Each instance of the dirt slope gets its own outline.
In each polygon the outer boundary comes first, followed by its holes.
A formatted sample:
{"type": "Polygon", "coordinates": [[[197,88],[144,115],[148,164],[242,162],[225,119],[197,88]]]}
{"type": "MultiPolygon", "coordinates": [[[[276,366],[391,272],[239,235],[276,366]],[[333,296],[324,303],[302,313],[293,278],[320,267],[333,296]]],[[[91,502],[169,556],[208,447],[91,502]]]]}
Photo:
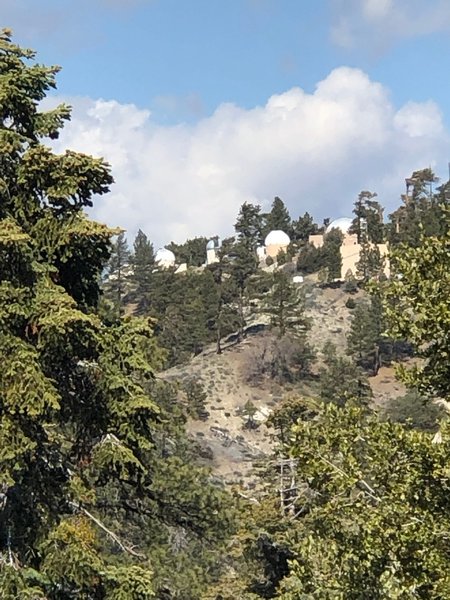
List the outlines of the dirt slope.
{"type": "MultiPolygon", "coordinates": [[[[272,449],[271,431],[265,424],[265,419],[288,391],[267,379],[257,385],[249,380],[249,373],[255,360],[273,340],[268,330],[250,335],[241,343],[225,345],[224,353],[217,355],[213,346],[194,358],[186,365],[173,367],[160,375],[170,381],[181,381],[196,380],[202,384],[207,394],[207,409],[210,417],[205,421],[190,421],[187,428],[200,444],[205,461],[211,464],[216,474],[228,483],[239,482],[245,486],[251,485],[250,473],[254,461],[269,455],[272,449]],[[255,430],[244,427],[248,419],[245,406],[250,401],[257,409],[254,419],[260,424],[255,430]]],[[[351,313],[344,305],[349,296],[340,289],[321,289],[308,282],[305,286],[305,293],[307,312],[312,324],[309,334],[310,343],[318,353],[317,366],[321,363],[321,350],[326,341],[332,341],[340,351],[345,351],[346,337],[350,327],[351,313]]],[[[404,394],[404,387],[396,381],[393,368],[381,368],[377,377],[371,379],[375,404],[381,405],[390,397],[404,394]]],[[[297,391],[308,395],[304,385],[300,384],[297,391]]],[[[357,300],[361,293],[353,296],[357,300]]]]}

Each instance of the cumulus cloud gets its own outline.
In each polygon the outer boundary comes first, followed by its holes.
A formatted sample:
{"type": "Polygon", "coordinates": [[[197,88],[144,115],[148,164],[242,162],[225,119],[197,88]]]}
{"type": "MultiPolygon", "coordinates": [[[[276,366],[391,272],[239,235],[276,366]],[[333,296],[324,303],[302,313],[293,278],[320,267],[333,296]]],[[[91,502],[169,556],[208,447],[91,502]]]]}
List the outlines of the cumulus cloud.
{"type": "Polygon", "coordinates": [[[94,211],[95,217],[112,225],[122,225],[132,235],[141,227],[158,245],[196,235],[230,234],[239,208],[244,201],[260,203],[267,209],[276,194],[284,199],[294,218],[308,210],[318,218],[339,216],[351,213],[353,200],[361,189],[373,189],[388,208],[393,208],[402,189],[402,180],[414,169],[446,162],[448,155],[448,138],[439,109],[434,103],[409,103],[397,110],[390,103],[388,90],[359,70],[343,67],[331,72],[310,95],[298,87],[270,97],[265,105],[248,110],[232,104],[221,104],[212,115],[193,124],[162,126],[154,121],[149,111],[112,101],[78,98],[68,99],[74,106],[73,118],[58,143],[59,150],[67,147],[105,157],[111,163],[116,181],[111,193],[98,199],[94,211]]]}
{"type": "Polygon", "coordinates": [[[332,40],[339,46],[350,49],[359,49],[364,48],[381,50],[395,41],[404,38],[426,35],[437,32],[450,30],[450,3],[446,0],[331,0],[334,18],[331,34],[332,40]]]}

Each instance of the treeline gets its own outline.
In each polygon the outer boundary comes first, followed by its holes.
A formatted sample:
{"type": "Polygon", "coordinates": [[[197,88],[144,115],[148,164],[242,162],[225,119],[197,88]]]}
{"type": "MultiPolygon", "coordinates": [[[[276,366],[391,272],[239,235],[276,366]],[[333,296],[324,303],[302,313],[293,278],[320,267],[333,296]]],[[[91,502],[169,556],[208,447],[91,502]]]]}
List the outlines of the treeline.
{"type": "MultiPolygon", "coordinates": [[[[262,290],[271,290],[274,275],[267,275],[259,267],[256,251],[271,230],[282,230],[290,236],[291,244],[275,260],[285,273],[317,274],[322,285],[344,277],[348,286],[383,279],[385,265],[378,244],[388,243],[392,249],[401,244],[416,246],[420,237],[442,234],[445,207],[448,203],[448,183],[435,189],[436,177],[430,169],[414,172],[407,180],[407,191],[402,197],[402,205],[390,215],[386,224],[383,219],[384,209],[373,192],[362,191],[355,202],[353,210],[354,216],[349,233],[356,236],[361,250],[355,273],[342,273],[341,247],[344,236],[340,230],[334,228],[325,235],[323,245],[318,247],[308,241],[310,235],[323,234],[331,221],[327,217],[320,227],[308,213],[293,221],[282,199],[275,197],[270,213],[262,213],[260,206],[244,202],[237,217],[234,236],[224,240],[217,252],[218,262],[205,267],[207,237],[190,238],[183,244],[170,243],[167,247],[175,253],[178,263],[186,263],[188,271],[175,276],[174,269],[157,268],[153,243],[139,230],[130,251],[124,232],[113,243],[111,256],[105,273],[103,315],[113,321],[127,312],[155,318],[157,339],[167,351],[167,366],[184,362],[214,342],[220,354],[222,339],[236,331],[241,339],[247,326],[255,318],[262,290]]],[[[270,266],[275,259],[267,257],[266,264],[270,266]]]]}
{"type": "MultiPolygon", "coordinates": [[[[105,273],[103,315],[112,321],[120,317],[128,310],[138,315],[148,315],[156,320],[155,332],[161,345],[167,350],[168,366],[184,361],[202,350],[206,344],[215,342],[217,351],[221,353],[223,337],[237,332],[239,338],[244,337],[246,327],[255,315],[262,296],[282,279],[286,295],[296,294],[287,274],[268,274],[260,271],[256,251],[257,247],[263,243],[265,236],[273,227],[292,233],[294,227],[303,234],[305,240],[310,232],[319,230],[309,217],[305,219],[309,224],[306,228],[291,220],[283,202],[276,197],[270,213],[263,215],[259,206],[245,204],[241,207],[235,226],[235,237],[224,239],[217,251],[217,262],[203,267],[206,260],[206,238],[189,239],[182,245],[171,244],[167,247],[175,252],[180,262],[185,261],[190,268],[185,273],[175,274],[175,269],[156,268],[154,247],[143,232],[139,231],[134,241],[133,250],[129,249],[124,233],[120,234],[112,245],[112,253],[105,273]]],[[[287,263],[291,257],[289,248],[286,256],[279,256],[279,263],[287,263]]]]}

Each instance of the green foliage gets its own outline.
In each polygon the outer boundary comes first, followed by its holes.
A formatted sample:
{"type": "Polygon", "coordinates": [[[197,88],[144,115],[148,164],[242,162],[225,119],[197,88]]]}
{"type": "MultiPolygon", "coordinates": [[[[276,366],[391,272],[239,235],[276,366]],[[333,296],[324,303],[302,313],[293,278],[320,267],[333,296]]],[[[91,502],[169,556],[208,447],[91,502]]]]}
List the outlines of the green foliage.
{"type": "Polygon", "coordinates": [[[342,259],[340,249],[343,239],[343,235],[341,231],[337,229],[333,229],[327,233],[324,238],[324,245],[320,248],[321,262],[321,266],[325,267],[328,271],[329,280],[332,280],[341,278],[342,259]]]}
{"type": "Polygon", "coordinates": [[[297,261],[297,269],[301,272],[307,274],[314,273],[320,270],[323,265],[321,249],[316,247],[310,243],[306,243],[300,251],[297,261]]]}
{"type": "Polygon", "coordinates": [[[444,214],[447,232],[439,237],[423,237],[418,247],[398,247],[392,253],[392,261],[395,273],[400,274],[383,285],[383,300],[391,337],[410,341],[418,355],[423,360],[409,370],[402,367],[399,371],[401,377],[409,386],[418,388],[419,392],[426,396],[436,396],[448,399],[450,395],[449,349],[450,329],[450,315],[448,301],[450,294],[450,276],[448,266],[450,259],[450,214],[447,209],[444,214]]]}
{"type": "Polygon", "coordinates": [[[284,336],[288,330],[291,335],[299,334],[303,335],[308,329],[309,324],[304,314],[304,298],[300,287],[293,283],[290,276],[282,270],[275,270],[272,275],[270,288],[268,293],[264,295],[262,302],[261,311],[269,316],[271,327],[275,329],[280,338],[284,336]]]}
{"type": "Polygon", "coordinates": [[[152,321],[147,318],[116,318],[107,326],[96,313],[100,278],[109,257],[112,237],[120,232],[89,220],[82,212],[95,194],[104,193],[112,181],[108,166],[101,160],[70,152],[59,157],[42,143],[42,137],[54,137],[70,113],[65,105],[48,113],[40,111],[40,102],[53,85],[57,70],[30,63],[35,54],[13,44],[7,31],[0,33],[0,173],[0,355],[3,363],[0,372],[0,587],[4,598],[91,599],[149,598],[162,594],[179,558],[170,541],[174,532],[184,540],[184,580],[173,578],[170,585],[171,596],[196,600],[212,575],[211,561],[233,527],[234,512],[224,491],[211,484],[209,473],[196,467],[190,445],[183,430],[184,418],[176,402],[154,382],[154,371],[161,368],[165,357],[155,340],[152,321]]]}
{"type": "Polygon", "coordinates": [[[358,285],[355,278],[352,273],[350,269],[349,269],[345,275],[345,280],[344,284],[342,288],[345,293],[351,294],[355,294],[358,290],[358,285]]]}
{"type": "Polygon", "coordinates": [[[202,384],[194,380],[189,380],[184,386],[184,390],[186,394],[187,404],[187,414],[194,419],[205,420],[208,418],[209,414],[206,409],[207,395],[202,384]]]}
{"type": "Polygon", "coordinates": [[[291,238],[293,242],[300,243],[306,243],[308,240],[310,235],[317,233],[318,229],[317,224],[315,224],[312,216],[306,211],[305,214],[296,220],[292,222],[291,231],[292,236],[291,238]]]}
{"type": "Polygon", "coordinates": [[[363,369],[373,375],[376,375],[381,365],[382,359],[381,353],[382,345],[383,319],[382,308],[377,297],[373,297],[368,301],[361,301],[357,303],[352,313],[351,325],[347,340],[347,354],[353,357],[356,364],[363,369]]]}
{"type": "Polygon", "coordinates": [[[112,244],[111,251],[111,255],[106,268],[106,280],[103,285],[103,290],[105,298],[110,301],[113,307],[113,313],[116,317],[120,317],[124,311],[124,298],[129,288],[128,281],[130,273],[129,270],[130,264],[130,254],[124,232],[121,232],[112,244]]]}
{"type": "Polygon", "coordinates": [[[282,452],[288,459],[289,484],[294,490],[291,510],[282,509],[280,496],[275,491],[279,486],[276,468],[265,476],[273,481],[256,505],[251,505],[243,516],[245,526],[235,539],[228,570],[215,594],[204,598],[228,598],[227,589],[238,589],[242,598],[277,598],[288,600],[303,598],[388,599],[413,597],[437,600],[448,596],[450,583],[447,567],[448,493],[450,482],[448,468],[450,454],[448,422],[441,427],[442,443],[435,444],[431,435],[388,422],[381,422],[365,409],[349,406],[342,408],[333,405],[308,407],[304,402],[291,400],[281,424],[284,429],[282,452]]]}
{"type": "Polygon", "coordinates": [[[373,199],[378,195],[369,191],[361,191],[355,204],[355,207],[353,211],[355,215],[349,233],[357,234],[358,243],[362,243],[366,241],[373,244],[382,244],[384,240],[383,207],[378,202],[373,199]]]}
{"type": "Polygon", "coordinates": [[[291,219],[289,212],[284,203],[279,197],[275,197],[271,207],[271,211],[265,216],[264,233],[266,235],[273,230],[281,230],[288,234],[291,234],[291,219]]]}
{"type": "Polygon", "coordinates": [[[206,258],[206,246],[209,239],[205,237],[198,237],[186,240],[183,244],[177,244],[172,242],[166,247],[174,253],[177,258],[177,261],[181,263],[186,263],[188,266],[199,267],[205,264],[206,258]]]}
{"type": "Polygon", "coordinates": [[[153,245],[148,239],[146,235],[140,230],[139,230],[134,241],[133,247],[134,249],[131,259],[132,271],[130,275],[130,280],[134,288],[133,292],[130,296],[130,300],[137,302],[139,314],[145,313],[148,308],[149,300],[149,295],[152,289],[153,275],[153,271],[155,267],[155,257],[153,245]]]}
{"type": "Polygon", "coordinates": [[[365,283],[366,283],[372,280],[378,281],[382,278],[384,271],[384,258],[382,257],[378,246],[374,244],[372,245],[364,238],[362,239],[359,260],[356,265],[356,271],[357,277],[365,283]]]}
{"type": "Polygon", "coordinates": [[[237,235],[237,241],[244,246],[247,253],[256,251],[256,247],[263,242],[263,232],[262,234],[263,222],[260,206],[245,202],[241,207],[239,212],[235,226],[235,230],[237,235]]]}
{"type": "Polygon", "coordinates": [[[402,195],[403,204],[389,216],[391,222],[389,226],[389,241],[392,246],[403,243],[413,247],[418,247],[421,243],[422,236],[440,236],[446,231],[445,206],[449,204],[446,185],[440,187],[436,195],[433,190],[433,185],[436,180],[435,175],[429,167],[415,172],[406,181],[407,187],[406,194],[402,195]]]}
{"type": "Polygon", "coordinates": [[[301,597],[328,598],[441,598],[447,596],[450,583],[446,567],[448,551],[445,539],[448,523],[447,497],[449,480],[447,465],[449,449],[448,442],[433,444],[430,436],[389,423],[382,423],[358,409],[340,409],[330,404],[321,416],[313,421],[300,422],[294,427],[290,447],[291,455],[298,460],[298,486],[305,485],[301,501],[303,516],[293,524],[286,538],[295,557],[290,563],[290,574],[281,583],[278,597],[289,600],[301,597]]]}
{"type": "Polygon", "coordinates": [[[333,344],[327,343],[323,350],[323,354],[324,366],[320,369],[319,386],[319,394],[321,399],[326,403],[331,403],[341,406],[345,406],[348,402],[360,405],[367,405],[372,395],[366,376],[361,368],[356,365],[353,361],[337,353],[336,348],[333,344]]]}
{"type": "Polygon", "coordinates": [[[419,430],[431,432],[436,432],[440,421],[445,417],[445,411],[440,405],[428,402],[426,398],[421,397],[415,390],[411,390],[404,395],[399,397],[390,399],[383,408],[383,417],[390,420],[419,430]]]}

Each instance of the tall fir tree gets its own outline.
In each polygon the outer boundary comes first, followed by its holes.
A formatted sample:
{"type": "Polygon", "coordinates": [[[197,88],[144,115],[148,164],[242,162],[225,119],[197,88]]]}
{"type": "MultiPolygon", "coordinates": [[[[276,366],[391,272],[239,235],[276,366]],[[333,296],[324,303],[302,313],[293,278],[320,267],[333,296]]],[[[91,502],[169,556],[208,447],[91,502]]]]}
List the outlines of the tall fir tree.
{"type": "Polygon", "coordinates": [[[403,204],[389,216],[390,220],[389,231],[389,243],[394,246],[402,242],[416,248],[420,243],[422,236],[435,236],[443,233],[442,226],[446,221],[443,209],[448,203],[448,198],[445,193],[445,186],[441,186],[434,194],[434,186],[437,181],[435,174],[429,167],[412,173],[411,177],[406,179],[406,193],[401,196],[403,204]]]}
{"type": "Polygon", "coordinates": [[[264,233],[266,235],[273,230],[281,230],[291,236],[292,222],[289,212],[282,199],[278,197],[275,197],[271,207],[271,211],[265,216],[264,233]]]}
{"type": "Polygon", "coordinates": [[[383,323],[382,308],[378,298],[374,297],[368,301],[358,302],[352,313],[350,330],[347,339],[347,353],[352,356],[358,366],[373,375],[377,374],[382,362],[381,351],[382,343],[383,323]]]}
{"type": "Polygon", "coordinates": [[[375,200],[377,194],[363,189],[358,196],[353,212],[355,215],[349,233],[357,234],[358,243],[362,244],[365,240],[375,244],[381,244],[384,240],[383,208],[380,203],[375,200]]]}
{"type": "Polygon", "coordinates": [[[372,392],[365,373],[355,362],[349,358],[338,353],[336,347],[331,343],[327,343],[323,349],[323,360],[324,364],[320,371],[319,382],[319,394],[321,399],[327,403],[332,403],[338,406],[344,406],[348,403],[355,405],[364,406],[368,404],[372,396],[372,392]]]}
{"type": "Polygon", "coordinates": [[[131,280],[134,286],[133,298],[137,304],[138,308],[138,312],[142,313],[147,310],[150,302],[149,296],[152,284],[152,274],[155,267],[155,255],[153,245],[148,239],[146,235],[140,229],[135,238],[133,245],[133,252],[131,260],[133,271],[132,270],[131,280]]]}
{"type": "MultiPolygon", "coordinates": [[[[163,358],[148,319],[123,319],[108,326],[96,315],[100,276],[109,257],[111,237],[118,232],[88,219],[84,213],[94,195],[106,193],[112,181],[109,168],[102,160],[70,151],[58,156],[43,141],[54,139],[71,113],[65,104],[45,113],[41,102],[54,86],[58,68],[35,64],[33,52],[13,44],[9,30],[0,31],[0,150],[1,172],[0,199],[0,408],[0,590],[4,600],[27,598],[103,600],[117,598],[144,600],[167,594],[193,599],[200,597],[200,572],[186,553],[175,556],[170,541],[174,533],[184,538],[190,553],[200,555],[200,538],[213,548],[232,523],[224,494],[210,483],[208,475],[188,460],[187,443],[174,423],[175,407],[159,398],[153,372],[161,367],[163,358]],[[188,566],[178,578],[173,574],[180,561],[188,566]]],[[[211,568],[211,561],[205,566],[204,577],[211,568]]]]}
{"type": "Polygon", "coordinates": [[[278,337],[283,338],[288,331],[291,335],[305,335],[309,327],[309,322],[305,316],[304,302],[304,298],[298,285],[294,284],[290,276],[282,270],[277,270],[273,272],[269,292],[264,295],[262,299],[261,311],[269,316],[271,326],[276,332],[278,337]]]}
{"type": "Polygon", "coordinates": [[[260,245],[263,241],[263,223],[260,206],[245,202],[241,207],[235,224],[235,229],[237,236],[237,242],[243,246],[247,252],[255,252],[258,245],[260,245]]]}
{"type": "Polygon", "coordinates": [[[378,245],[371,244],[364,236],[361,245],[359,259],[356,265],[356,272],[357,278],[366,283],[372,280],[380,280],[384,273],[384,267],[385,261],[380,252],[378,245]]]}
{"type": "Polygon", "coordinates": [[[296,220],[292,221],[291,231],[292,241],[299,244],[306,243],[308,240],[310,235],[318,233],[318,227],[313,218],[308,212],[305,212],[303,216],[301,216],[296,220]]]}
{"type": "Polygon", "coordinates": [[[112,303],[114,314],[119,317],[124,313],[123,301],[128,289],[128,285],[130,260],[130,253],[124,231],[121,232],[112,244],[111,251],[111,255],[107,265],[106,274],[106,280],[103,285],[104,296],[112,303]]]}
{"type": "Polygon", "coordinates": [[[332,280],[341,278],[342,261],[341,250],[340,250],[343,240],[343,235],[341,231],[337,229],[333,229],[327,233],[324,238],[324,243],[320,250],[321,266],[327,269],[329,280],[332,280]]]}

